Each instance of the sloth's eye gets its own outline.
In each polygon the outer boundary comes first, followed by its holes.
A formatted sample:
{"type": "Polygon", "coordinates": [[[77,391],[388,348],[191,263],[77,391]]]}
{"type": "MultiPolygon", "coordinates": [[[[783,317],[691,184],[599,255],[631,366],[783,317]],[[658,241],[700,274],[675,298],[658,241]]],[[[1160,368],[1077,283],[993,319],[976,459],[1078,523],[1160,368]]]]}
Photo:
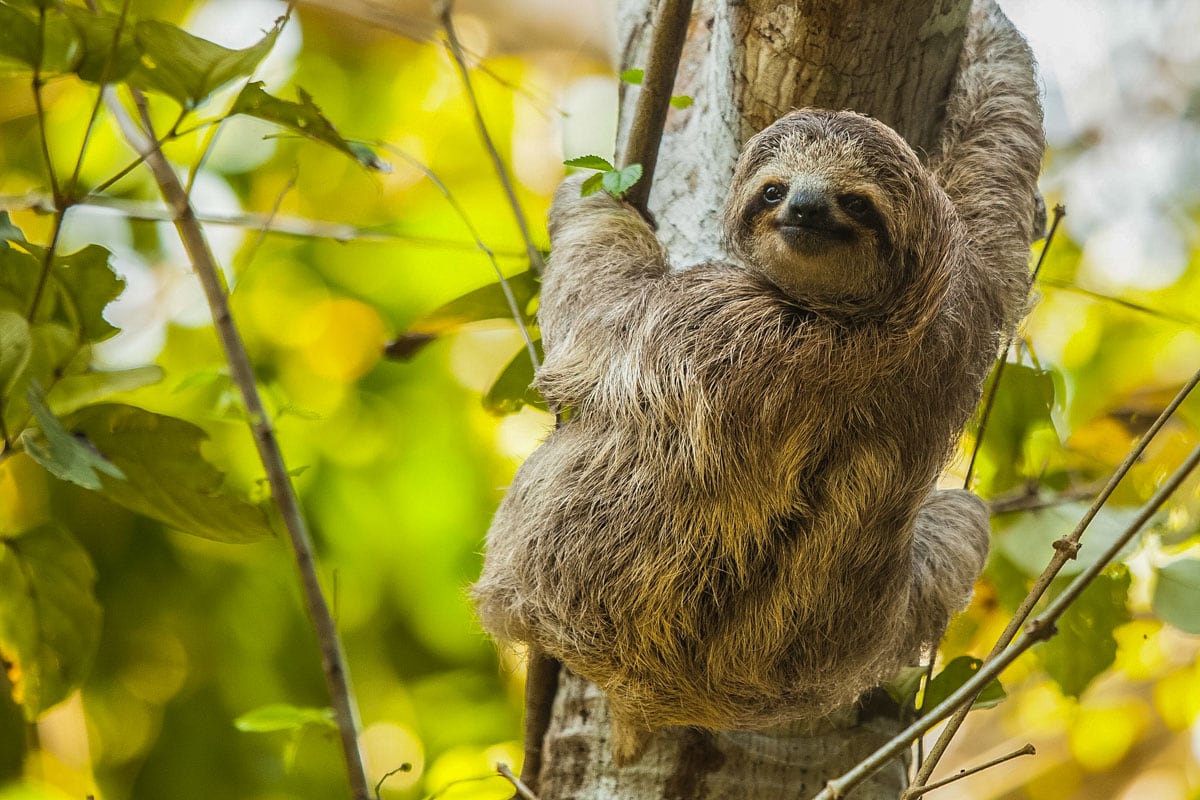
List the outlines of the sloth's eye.
{"type": "Polygon", "coordinates": [[[874,207],[870,199],[862,195],[852,194],[848,194],[838,198],[839,205],[850,215],[860,220],[866,220],[872,217],[875,213],[874,207]]]}
{"type": "Polygon", "coordinates": [[[769,204],[774,205],[781,202],[786,198],[787,190],[784,185],[777,183],[768,183],[762,190],[762,198],[769,204]]]}

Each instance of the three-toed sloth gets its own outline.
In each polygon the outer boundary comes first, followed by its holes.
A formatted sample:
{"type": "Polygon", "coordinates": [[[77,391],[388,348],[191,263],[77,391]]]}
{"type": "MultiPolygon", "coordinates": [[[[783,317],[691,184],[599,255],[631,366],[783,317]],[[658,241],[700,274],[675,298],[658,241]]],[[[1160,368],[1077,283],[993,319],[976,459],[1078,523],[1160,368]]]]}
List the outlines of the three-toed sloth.
{"type": "Polygon", "coordinates": [[[985,505],[966,491],[937,491],[935,481],[976,403],[1002,334],[1012,332],[1024,310],[1043,134],[1031,54],[1019,35],[989,0],[976,4],[938,149],[926,165],[891,128],[860,114],[807,109],[789,114],[749,140],[736,166],[723,219],[731,259],[673,273],[656,235],[634,210],[603,193],[581,198],[577,179],[563,183],[550,214],[552,256],[543,280],[539,316],[546,356],[535,385],[567,419],[522,465],[489,530],[485,568],[473,591],[483,623],[498,638],[530,643],[602,687],[611,702],[617,760],[629,759],[654,727],[756,728],[790,720],[817,719],[888,677],[941,635],[950,616],[966,604],[989,548],[985,505]]]}

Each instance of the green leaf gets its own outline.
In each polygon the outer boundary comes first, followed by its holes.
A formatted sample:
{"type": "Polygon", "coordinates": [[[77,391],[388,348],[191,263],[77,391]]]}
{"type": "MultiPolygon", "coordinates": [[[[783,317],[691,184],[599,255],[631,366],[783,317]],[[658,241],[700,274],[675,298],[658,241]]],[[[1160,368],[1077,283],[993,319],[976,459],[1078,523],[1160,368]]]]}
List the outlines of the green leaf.
{"type": "Polygon", "coordinates": [[[8,310],[0,310],[0,409],[7,405],[7,401],[29,361],[33,346],[28,324],[21,314],[8,310]]]}
{"type": "Polygon", "coordinates": [[[35,461],[57,478],[74,483],[87,489],[98,490],[101,486],[100,473],[119,480],[124,480],[124,473],[89,444],[77,438],[67,431],[46,405],[39,386],[35,384],[26,391],[26,398],[40,431],[40,437],[30,430],[21,437],[25,450],[35,461]]]}
{"type": "MultiPolygon", "coordinates": [[[[512,319],[512,311],[501,283],[497,281],[471,291],[450,301],[418,319],[408,329],[409,333],[442,334],[468,323],[492,319],[512,319]]],[[[529,323],[533,319],[527,310],[539,287],[539,281],[531,269],[506,278],[506,282],[522,315],[522,321],[529,323]]]]}
{"type": "Polygon", "coordinates": [[[96,574],[86,552],[71,535],[53,522],[11,537],[0,537],[0,658],[5,664],[14,699],[24,708],[26,718],[32,722],[40,713],[64,699],[84,679],[98,644],[102,612],[92,592],[96,574]]]}
{"type": "Polygon", "coordinates": [[[615,167],[606,159],[597,155],[585,155],[573,158],[563,161],[564,165],[571,167],[589,169],[602,170],[606,171],[615,169],[615,167]]]}
{"type": "Polygon", "coordinates": [[[235,101],[230,113],[250,116],[280,125],[306,137],[329,145],[353,158],[365,167],[383,172],[390,172],[390,166],[364,145],[347,142],[321,112],[305,89],[297,87],[298,103],[274,97],[265,91],[262,82],[252,82],[245,86],[235,101]]]}
{"type": "MultiPolygon", "coordinates": [[[[1073,530],[1089,507],[1083,503],[1065,503],[1057,506],[1005,516],[1005,525],[992,540],[1010,561],[1029,576],[1039,575],[1054,555],[1053,543],[1073,530]]],[[[1081,546],[1076,558],[1066,562],[1059,574],[1070,577],[1080,572],[1116,541],[1139,513],[1138,509],[1122,509],[1105,507],[1095,516],[1081,540],[1081,546]]]]}
{"type": "Polygon", "coordinates": [[[7,249],[10,247],[8,242],[25,242],[25,238],[23,232],[11,222],[8,212],[0,211],[0,250],[7,249]]]}
{"type": "Polygon", "coordinates": [[[642,176],[642,166],[638,164],[632,164],[620,170],[602,173],[602,182],[604,190],[616,198],[622,197],[642,176]]]}
{"type": "Polygon", "coordinates": [[[117,371],[90,371],[65,377],[57,382],[47,394],[47,404],[58,416],[65,416],[87,405],[107,399],[114,395],[159,382],[163,379],[164,372],[159,366],[152,365],[117,371]]]}
{"type": "MultiPolygon", "coordinates": [[[[534,374],[533,366],[526,348],[518,352],[501,373],[483,399],[484,408],[494,414],[500,416],[518,412],[525,404],[546,410],[545,402],[532,385],[534,374]]],[[[540,340],[535,340],[534,345],[540,359],[543,357],[540,340]]]]}
{"type": "Polygon", "coordinates": [[[1200,634],[1200,559],[1179,559],[1156,569],[1156,580],[1152,602],[1155,613],[1166,622],[1189,634],[1200,634]]]}
{"type": "Polygon", "coordinates": [[[596,173],[588,178],[581,184],[580,193],[581,197],[585,197],[594,194],[602,188],[602,182],[603,178],[606,173],[596,173]]]}
{"type": "Polygon", "coordinates": [[[694,101],[692,97],[685,95],[680,95],[676,96],[672,96],[669,102],[671,106],[677,109],[685,109],[693,105],[694,101]]]}
{"type": "MultiPolygon", "coordinates": [[[[100,342],[116,334],[119,330],[103,319],[103,309],[121,293],[125,284],[109,264],[111,252],[101,246],[92,244],[70,254],[55,256],[43,295],[40,299],[35,322],[50,320],[65,323],[78,334],[79,342],[100,342]]],[[[30,261],[19,260],[25,254],[14,250],[0,251],[0,270],[4,267],[5,260],[12,261],[14,268],[0,273],[0,293],[12,294],[26,310],[32,302],[36,284],[45,262],[46,248],[26,243],[21,246],[33,257],[30,261]]]]}
{"type": "Polygon", "coordinates": [[[274,536],[264,510],[223,491],[224,475],[203,458],[201,447],[208,436],[203,430],[189,422],[121,404],[103,404],[84,408],[66,420],[70,429],[82,435],[125,474],[124,482],[103,477],[101,492],[113,502],[189,534],[227,543],[243,543],[257,541],[274,536]]]}
{"type": "Polygon", "coordinates": [[[1128,568],[1118,564],[1097,577],[1066,611],[1057,623],[1057,634],[1041,646],[1040,652],[1046,672],[1059,686],[1065,695],[1079,697],[1091,682],[1114,663],[1117,647],[1113,632],[1117,627],[1130,621],[1132,617],[1128,608],[1128,593],[1131,580],[1128,568]]]}
{"type": "Polygon", "coordinates": [[[28,362],[22,372],[15,377],[11,390],[6,394],[2,410],[4,422],[10,437],[16,437],[29,422],[30,408],[27,398],[30,388],[37,384],[52,384],[57,376],[67,376],[85,369],[87,360],[87,349],[80,347],[76,337],[62,324],[50,322],[44,322],[29,327],[31,346],[28,362]]]}
{"type": "Polygon", "coordinates": [[[37,66],[39,59],[39,31],[37,22],[7,5],[0,4],[0,55],[31,67],[37,66]]]}
{"type": "Polygon", "coordinates": [[[94,13],[82,8],[66,5],[63,9],[81,44],[81,52],[72,70],[83,79],[93,83],[114,82],[124,79],[139,63],[141,56],[134,32],[128,22],[118,30],[120,16],[111,12],[101,11],[94,13]]]}
{"type": "MultiPolygon", "coordinates": [[[[1054,373],[1009,361],[1001,374],[995,400],[985,428],[981,456],[990,469],[987,475],[991,492],[999,492],[1023,486],[1027,478],[1037,477],[1044,466],[1041,459],[1030,459],[1026,445],[1038,434],[1058,436],[1053,413],[1056,395],[1054,373]]],[[[986,397],[997,374],[994,370],[984,391],[986,397]]]]}
{"type": "MultiPolygon", "coordinates": [[[[923,710],[932,709],[947,698],[976,674],[983,663],[980,659],[964,655],[953,659],[931,680],[926,690],[922,705],[923,710]]],[[[975,709],[984,709],[994,707],[1005,699],[1006,693],[999,681],[994,678],[979,694],[971,707],[975,709]]]]}
{"type": "MultiPolygon", "coordinates": [[[[16,311],[24,317],[29,310],[37,281],[41,270],[41,263],[32,253],[6,245],[0,248],[0,308],[16,311]]],[[[39,318],[44,317],[44,313],[39,313],[39,318]]],[[[22,243],[22,248],[29,246],[22,243]]]]}
{"type": "Polygon", "coordinates": [[[884,684],[883,687],[897,704],[902,708],[909,708],[913,706],[923,678],[925,674],[925,668],[918,666],[902,667],[893,679],[884,684]]]}
{"type": "Polygon", "coordinates": [[[110,338],[119,330],[102,317],[103,309],[119,295],[125,286],[124,280],[117,276],[109,262],[112,253],[98,245],[89,245],[74,253],[55,257],[52,275],[58,286],[61,300],[69,318],[84,341],[97,342],[110,338]]]}
{"type": "Polygon", "coordinates": [[[619,77],[622,82],[628,83],[634,85],[640,85],[644,79],[644,70],[639,68],[631,68],[621,72],[619,77]]]}
{"type": "Polygon", "coordinates": [[[177,101],[186,109],[193,109],[219,88],[232,81],[249,76],[272,48],[280,30],[279,23],[257,43],[243,50],[231,50],[188,33],[174,25],[157,20],[145,20],[136,24],[134,36],[142,54],[139,65],[129,78],[129,82],[142,88],[163,92],[177,101]]]}
{"type": "MultiPolygon", "coordinates": [[[[22,707],[13,700],[13,687],[2,664],[0,664],[0,787],[8,785],[22,777],[27,745],[26,722],[22,707]]],[[[17,800],[4,792],[0,789],[0,800],[17,800]]]]}
{"type": "MultiPolygon", "coordinates": [[[[494,319],[512,319],[512,311],[501,284],[497,281],[471,291],[452,300],[414,321],[404,332],[387,346],[387,356],[399,360],[408,360],[438,337],[469,323],[494,319]]],[[[539,281],[531,269],[505,279],[521,314],[521,321],[527,325],[532,324],[533,316],[528,309],[538,291],[539,281]]]]}
{"type": "Polygon", "coordinates": [[[337,730],[332,708],[299,707],[288,704],[272,704],[257,708],[238,717],[233,723],[239,731],[253,732],[293,731],[311,725],[337,730]]]}

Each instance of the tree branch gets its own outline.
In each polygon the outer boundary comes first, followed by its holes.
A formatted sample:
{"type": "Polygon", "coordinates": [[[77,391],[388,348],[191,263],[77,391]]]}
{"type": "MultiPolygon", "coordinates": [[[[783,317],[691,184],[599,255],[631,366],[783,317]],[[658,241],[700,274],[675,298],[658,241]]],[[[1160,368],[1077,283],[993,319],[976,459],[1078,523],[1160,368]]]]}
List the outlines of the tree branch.
{"type": "Polygon", "coordinates": [[[1014,661],[1037,642],[1049,639],[1056,633],[1055,623],[1065,611],[1104,569],[1124,548],[1200,463],[1200,444],[1188,456],[1183,463],[1158,489],[1127,528],[1096,561],[1079,574],[1045,609],[1042,614],[1031,622],[1010,646],[984,662],[977,673],[951,694],[948,698],[903,730],[848,772],[828,782],[823,790],[814,796],[813,800],[837,800],[905,750],[915,738],[950,716],[961,706],[968,707],[981,690],[997,677],[1014,661]]]}
{"type": "MultiPolygon", "coordinates": [[[[1055,542],[1055,554],[1017,609],[985,660],[985,662],[997,657],[1014,638],[1036,605],[1067,561],[1073,559],[1078,552],[1080,540],[1088,527],[1128,472],[1140,458],[1149,444],[1200,381],[1199,369],[1180,390],[1120,464],[1070,535],[1055,542]]],[[[914,785],[918,786],[926,782],[969,712],[971,703],[967,703],[953,717],[942,732],[914,779],[914,785]]]]}
{"type": "Polygon", "coordinates": [[[625,195],[624,199],[645,217],[649,218],[648,202],[660,145],[679,62],[686,39],[694,0],[664,0],[654,28],[649,55],[628,136],[622,166],[642,164],[642,177],[625,195]]]}
{"type": "Polygon", "coordinates": [[[446,35],[446,46],[456,65],[469,103],[472,109],[477,130],[491,161],[503,189],[525,245],[530,266],[539,276],[543,270],[541,253],[533,243],[525,216],[517,199],[514,186],[508,170],[500,156],[485,122],[472,84],[463,49],[457,37],[452,18],[453,0],[434,0],[434,6],[446,35]]]}
{"type": "Polygon", "coordinates": [[[252,435],[274,499],[289,534],[309,614],[320,649],[323,668],[354,800],[370,800],[369,787],[357,737],[358,726],[357,709],[349,682],[349,676],[336,627],[320,586],[311,539],[268,415],[260,398],[252,365],[230,311],[227,293],[214,257],[181,182],[155,142],[146,100],[138,89],[131,89],[148,141],[112,95],[108,105],[125,136],[146,161],[172,214],[175,226],[204,291],[231,374],[231,379],[240,391],[250,423],[252,435]]]}
{"type": "Polygon", "coordinates": [[[921,786],[910,788],[903,796],[903,800],[914,800],[924,794],[980,772],[1007,762],[1023,755],[1036,755],[1036,750],[1030,742],[1015,751],[959,772],[944,779],[921,786]]]}

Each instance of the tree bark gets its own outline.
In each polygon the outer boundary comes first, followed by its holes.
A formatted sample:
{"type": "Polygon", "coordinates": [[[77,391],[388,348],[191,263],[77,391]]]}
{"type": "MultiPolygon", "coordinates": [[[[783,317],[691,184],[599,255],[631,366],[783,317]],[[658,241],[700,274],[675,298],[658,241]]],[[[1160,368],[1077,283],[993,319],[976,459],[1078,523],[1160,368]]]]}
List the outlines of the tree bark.
{"type": "MultiPolygon", "coordinates": [[[[697,0],[674,92],[694,98],[693,105],[669,115],[649,206],[676,269],[724,256],[719,220],[736,158],[745,140],[789,110],[809,106],[856,110],[874,116],[900,132],[918,152],[933,151],[964,36],[970,0],[697,0]]],[[[645,756],[635,765],[618,769],[610,760],[608,702],[596,686],[563,669],[545,743],[540,785],[541,800],[716,800],[720,798],[807,798],[817,793],[828,779],[845,772],[901,728],[896,720],[848,707],[818,731],[790,725],[763,731],[706,731],[678,728],[657,730],[645,756]]],[[[618,17],[621,69],[645,66],[656,0],[620,0],[618,17]]],[[[907,764],[896,762],[849,795],[854,800],[896,800],[907,785],[907,764]]],[[[637,87],[623,86],[617,154],[624,150],[637,87]]]]}

